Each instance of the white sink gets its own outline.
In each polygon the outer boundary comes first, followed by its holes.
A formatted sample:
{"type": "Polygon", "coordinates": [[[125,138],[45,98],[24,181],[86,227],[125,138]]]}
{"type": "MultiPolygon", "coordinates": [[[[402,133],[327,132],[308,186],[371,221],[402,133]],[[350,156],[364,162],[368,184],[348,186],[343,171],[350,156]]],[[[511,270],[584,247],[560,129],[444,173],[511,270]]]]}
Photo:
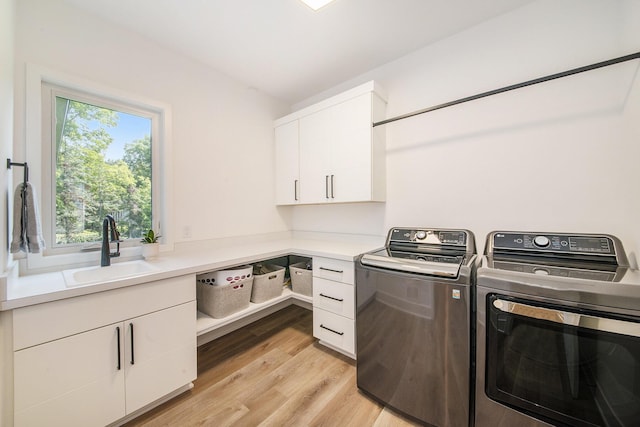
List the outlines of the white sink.
{"type": "Polygon", "coordinates": [[[150,273],[157,270],[157,267],[145,261],[140,260],[118,263],[114,263],[109,266],[105,267],[96,266],[69,270],[64,270],[63,274],[67,287],[74,287],[103,282],[107,282],[130,278],[150,273]]]}

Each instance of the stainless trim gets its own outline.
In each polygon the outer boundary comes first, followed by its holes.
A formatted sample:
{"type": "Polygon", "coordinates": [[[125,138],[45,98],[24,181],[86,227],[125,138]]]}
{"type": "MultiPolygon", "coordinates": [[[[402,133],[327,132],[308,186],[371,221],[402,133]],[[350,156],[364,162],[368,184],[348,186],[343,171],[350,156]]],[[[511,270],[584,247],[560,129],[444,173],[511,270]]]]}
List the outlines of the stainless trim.
{"type": "Polygon", "coordinates": [[[640,323],[631,322],[576,313],[529,305],[501,299],[496,299],[493,303],[494,307],[503,312],[541,320],[551,321],[551,322],[594,330],[636,337],[640,337],[640,323]]]}
{"type": "Polygon", "coordinates": [[[371,254],[364,254],[361,259],[361,264],[375,267],[421,274],[435,276],[451,278],[457,278],[460,267],[460,263],[442,263],[430,261],[417,261],[409,259],[395,258],[371,254]]]}

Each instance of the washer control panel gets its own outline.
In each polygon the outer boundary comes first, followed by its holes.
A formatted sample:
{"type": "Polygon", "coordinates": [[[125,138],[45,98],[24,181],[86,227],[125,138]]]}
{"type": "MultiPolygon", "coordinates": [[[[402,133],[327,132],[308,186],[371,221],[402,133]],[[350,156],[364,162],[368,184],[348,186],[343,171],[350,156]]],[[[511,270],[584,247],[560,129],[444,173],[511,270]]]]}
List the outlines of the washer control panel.
{"type": "Polygon", "coordinates": [[[549,234],[498,232],[493,235],[493,250],[522,251],[533,251],[540,252],[600,255],[615,256],[615,246],[613,241],[610,237],[598,235],[549,234]]]}
{"type": "Polygon", "coordinates": [[[454,246],[465,247],[467,244],[467,230],[452,230],[422,229],[394,228],[389,231],[388,243],[405,243],[454,246]]]}

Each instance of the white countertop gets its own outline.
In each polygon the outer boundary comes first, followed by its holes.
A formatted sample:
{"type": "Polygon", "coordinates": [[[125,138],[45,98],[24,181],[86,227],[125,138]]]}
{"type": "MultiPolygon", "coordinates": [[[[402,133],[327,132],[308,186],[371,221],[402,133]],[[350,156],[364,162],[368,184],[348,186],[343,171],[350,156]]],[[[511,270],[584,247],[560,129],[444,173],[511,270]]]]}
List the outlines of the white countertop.
{"type": "Polygon", "coordinates": [[[6,297],[0,303],[0,311],[2,311],[124,287],[184,275],[212,271],[292,254],[314,257],[324,257],[352,261],[360,254],[384,246],[384,239],[369,236],[345,238],[339,235],[333,236],[327,235],[317,238],[307,236],[284,237],[276,235],[272,238],[265,238],[252,242],[247,239],[239,239],[240,243],[235,244],[226,239],[224,245],[213,245],[199,244],[191,248],[168,252],[161,252],[157,258],[148,262],[154,266],[154,270],[146,274],[98,283],[68,288],[61,272],[22,276],[17,278],[6,280],[6,297]]]}

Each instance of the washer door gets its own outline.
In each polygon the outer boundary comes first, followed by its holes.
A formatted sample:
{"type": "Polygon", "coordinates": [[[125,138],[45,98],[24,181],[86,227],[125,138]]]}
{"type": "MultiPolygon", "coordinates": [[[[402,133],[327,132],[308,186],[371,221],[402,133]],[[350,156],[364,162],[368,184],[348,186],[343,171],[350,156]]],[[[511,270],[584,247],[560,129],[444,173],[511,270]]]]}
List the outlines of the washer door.
{"type": "Polygon", "coordinates": [[[640,418],[640,318],[617,318],[604,313],[583,311],[490,293],[487,297],[487,334],[486,393],[492,399],[519,411],[555,425],[559,423],[575,426],[637,426],[640,418]]]}

